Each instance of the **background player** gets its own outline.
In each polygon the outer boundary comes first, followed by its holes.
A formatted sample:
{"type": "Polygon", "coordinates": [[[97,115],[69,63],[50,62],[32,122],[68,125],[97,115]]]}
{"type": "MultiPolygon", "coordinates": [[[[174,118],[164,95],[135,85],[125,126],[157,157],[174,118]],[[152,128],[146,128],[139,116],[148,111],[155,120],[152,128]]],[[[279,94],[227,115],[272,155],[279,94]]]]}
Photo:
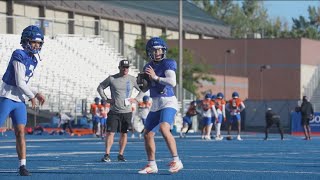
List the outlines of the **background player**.
{"type": "Polygon", "coordinates": [[[197,105],[196,101],[192,101],[190,104],[185,116],[183,118],[183,125],[180,132],[180,138],[185,137],[186,137],[186,135],[192,127],[192,117],[193,117],[199,114],[199,112],[197,112],[197,105]]]}
{"type": "Polygon", "coordinates": [[[100,126],[99,127],[100,119],[100,110],[99,112],[100,104],[100,98],[96,97],[93,104],[91,104],[90,108],[90,112],[92,116],[92,121],[93,127],[92,126],[93,135],[95,136],[99,136],[100,134],[100,130],[99,132],[100,126]]]}
{"type": "Polygon", "coordinates": [[[226,109],[229,111],[231,116],[230,117],[228,124],[228,139],[232,139],[230,132],[232,128],[232,124],[235,122],[237,122],[237,127],[238,131],[237,136],[237,140],[242,140],[240,136],[241,128],[241,117],[240,113],[245,109],[245,106],[243,102],[239,97],[239,95],[237,92],[233,92],[232,95],[232,99],[229,100],[227,106],[226,104],[226,109]]]}
{"type": "Polygon", "coordinates": [[[212,127],[213,121],[214,121],[213,118],[217,118],[217,113],[213,102],[211,99],[212,95],[211,94],[207,94],[206,93],[204,101],[203,99],[201,103],[202,117],[202,123],[203,127],[202,130],[202,134],[201,138],[207,140],[211,140],[211,135],[210,135],[212,127]]]}
{"type": "Polygon", "coordinates": [[[218,116],[218,117],[215,121],[215,125],[216,135],[215,140],[222,140],[223,138],[223,136],[221,136],[221,130],[220,132],[222,122],[225,121],[226,121],[225,107],[226,103],[224,99],[223,100],[224,96],[223,93],[219,92],[216,97],[215,102],[215,108],[217,112],[218,116]]]}
{"type": "Polygon", "coordinates": [[[108,117],[108,113],[110,109],[110,104],[106,102],[107,101],[103,99],[101,100],[100,113],[100,135],[102,139],[104,139],[106,131],[106,125],[108,117]]]}
{"type": "MultiPolygon", "coordinates": [[[[138,113],[139,121],[142,121],[142,124],[145,125],[145,123],[147,116],[149,113],[151,106],[152,105],[150,101],[150,97],[146,95],[147,96],[144,96],[142,100],[144,101],[138,103],[138,113]]],[[[140,131],[139,138],[142,138],[143,131],[144,130],[140,131]]]]}

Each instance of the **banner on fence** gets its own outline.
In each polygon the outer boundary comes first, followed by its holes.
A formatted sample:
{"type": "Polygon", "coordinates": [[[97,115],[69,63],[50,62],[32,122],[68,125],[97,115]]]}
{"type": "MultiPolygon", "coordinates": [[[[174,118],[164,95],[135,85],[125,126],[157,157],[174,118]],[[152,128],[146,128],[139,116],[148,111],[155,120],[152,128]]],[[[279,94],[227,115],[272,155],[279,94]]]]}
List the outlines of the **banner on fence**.
{"type": "MultiPolygon", "coordinates": [[[[301,113],[299,112],[292,112],[291,115],[291,134],[294,135],[304,135],[303,127],[301,124],[301,113]]],[[[311,134],[314,135],[320,135],[320,112],[316,112],[314,113],[314,117],[310,122],[311,134]]]]}

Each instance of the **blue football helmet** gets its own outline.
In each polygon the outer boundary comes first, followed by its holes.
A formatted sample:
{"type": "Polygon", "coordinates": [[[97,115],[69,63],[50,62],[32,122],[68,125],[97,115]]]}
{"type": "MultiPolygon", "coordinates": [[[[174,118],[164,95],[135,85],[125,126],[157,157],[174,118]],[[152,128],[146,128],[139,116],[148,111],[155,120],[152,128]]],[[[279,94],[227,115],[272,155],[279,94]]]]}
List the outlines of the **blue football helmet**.
{"type": "Polygon", "coordinates": [[[238,92],[233,92],[232,95],[233,98],[239,98],[239,96],[238,92]]]}
{"type": "Polygon", "coordinates": [[[149,96],[143,96],[143,102],[148,102],[149,100],[149,96]]]}
{"type": "Polygon", "coordinates": [[[197,106],[197,101],[193,101],[189,104],[192,106],[197,106]]]}
{"type": "Polygon", "coordinates": [[[99,97],[95,97],[94,100],[94,102],[98,104],[100,102],[100,98],[99,97]]]}
{"type": "Polygon", "coordinates": [[[221,99],[225,98],[224,97],[223,93],[219,92],[217,95],[217,98],[221,99]]]}
{"type": "Polygon", "coordinates": [[[102,101],[100,101],[102,105],[105,105],[106,104],[106,100],[102,99],[100,100],[102,101]]]}
{"type": "Polygon", "coordinates": [[[158,37],[154,37],[152,38],[147,42],[146,47],[146,53],[148,57],[152,60],[157,60],[155,59],[154,51],[157,49],[160,49],[161,48],[163,52],[162,56],[160,60],[158,60],[156,61],[159,61],[165,58],[166,57],[167,49],[168,49],[166,44],[164,40],[158,37]]]}
{"type": "Polygon", "coordinates": [[[208,93],[208,94],[205,95],[205,99],[211,99],[212,95],[208,93]]]}
{"type": "Polygon", "coordinates": [[[43,33],[39,27],[32,25],[31,25],[27,27],[23,30],[21,37],[21,39],[20,43],[25,50],[33,54],[38,54],[41,50],[42,46],[44,42],[44,37],[43,33]],[[33,49],[30,44],[30,41],[35,41],[40,42],[40,46],[39,49],[33,49]]]}
{"type": "Polygon", "coordinates": [[[216,97],[217,97],[214,93],[211,97],[212,100],[216,99],[216,97]]]}

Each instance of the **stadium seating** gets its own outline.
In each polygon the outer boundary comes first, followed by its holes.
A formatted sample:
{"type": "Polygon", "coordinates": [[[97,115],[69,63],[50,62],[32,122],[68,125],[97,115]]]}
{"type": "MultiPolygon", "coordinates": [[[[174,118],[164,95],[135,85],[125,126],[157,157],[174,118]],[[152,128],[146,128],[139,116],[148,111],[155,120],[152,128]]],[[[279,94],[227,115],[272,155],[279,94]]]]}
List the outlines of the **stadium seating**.
{"type": "MultiPolygon", "coordinates": [[[[53,111],[59,111],[59,107],[63,112],[74,112],[76,104],[81,104],[80,99],[87,99],[88,106],[93,101],[94,97],[98,96],[97,90],[96,90],[100,82],[110,75],[118,72],[118,62],[123,58],[111,48],[100,37],[87,37],[77,36],[59,35],[54,38],[45,37],[45,42],[40,55],[41,59],[30,82],[31,87],[38,88],[40,92],[44,93],[47,98],[47,103],[41,108],[53,111]]],[[[0,36],[0,77],[1,79],[12,53],[16,49],[20,49],[20,35],[15,35],[4,34],[0,36]]],[[[132,65],[129,74],[136,76],[138,71],[132,65]]],[[[110,93],[107,89],[105,94],[110,95],[110,93]]],[[[133,95],[137,94],[136,90],[133,95]]]]}

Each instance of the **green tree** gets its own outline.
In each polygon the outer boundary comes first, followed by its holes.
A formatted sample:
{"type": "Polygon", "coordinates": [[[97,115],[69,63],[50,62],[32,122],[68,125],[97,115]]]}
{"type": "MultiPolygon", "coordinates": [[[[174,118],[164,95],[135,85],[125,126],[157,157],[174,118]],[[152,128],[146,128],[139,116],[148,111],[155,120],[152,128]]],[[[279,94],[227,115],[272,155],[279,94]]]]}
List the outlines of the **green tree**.
{"type": "Polygon", "coordinates": [[[263,33],[268,24],[268,16],[267,11],[264,7],[263,1],[253,0],[244,0],[241,6],[237,3],[231,0],[216,0],[211,3],[209,3],[213,1],[203,0],[194,0],[193,2],[201,8],[210,14],[214,17],[223,21],[227,24],[231,26],[231,36],[237,38],[241,38],[246,37],[247,34],[259,33],[263,33]]]}
{"type": "Polygon", "coordinates": [[[299,18],[292,18],[293,24],[291,34],[292,37],[297,38],[302,38],[302,37],[306,38],[315,39],[320,39],[319,30],[320,15],[319,11],[320,12],[319,8],[315,9],[317,8],[310,6],[308,8],[309,17],[308,18],[302,17],[304,16],[299,16],[299,18]]]}
{"type": "Polygon", "coordinates": [[[259,33],[263,35],[266,28],[268,24],[268,16],[267,11],[264,7],[263,1],[253,0],[244,0],[242,4],[242,8],[244,15],[245,13],[247,23],[245,24],[247,27],[247,34],[250,34],[259,33]]]}

